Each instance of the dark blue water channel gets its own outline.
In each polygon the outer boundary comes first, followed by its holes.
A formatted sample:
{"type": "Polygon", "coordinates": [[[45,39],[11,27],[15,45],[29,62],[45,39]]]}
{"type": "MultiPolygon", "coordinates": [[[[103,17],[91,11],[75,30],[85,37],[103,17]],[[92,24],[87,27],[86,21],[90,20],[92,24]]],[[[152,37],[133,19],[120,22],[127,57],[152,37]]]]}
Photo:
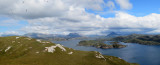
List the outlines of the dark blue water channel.
{"type": "Polygon", "coordinates": [[[107,55],[119,57],[131,63],[139,63],[141,65],[160,65],[160,46],[155,46],[143,45],[132,43],[121,43],[129,46],[127,46],[127,47],[119,49],[102,49],[91,47],[77,46],[77,45],[80,40],[70,40],[68,41],[52,41],[55,43],[61,44],[67,47],[72,48],[77,50],[90,51],[98,51],[102,53],[103,55],[107,55]]]}

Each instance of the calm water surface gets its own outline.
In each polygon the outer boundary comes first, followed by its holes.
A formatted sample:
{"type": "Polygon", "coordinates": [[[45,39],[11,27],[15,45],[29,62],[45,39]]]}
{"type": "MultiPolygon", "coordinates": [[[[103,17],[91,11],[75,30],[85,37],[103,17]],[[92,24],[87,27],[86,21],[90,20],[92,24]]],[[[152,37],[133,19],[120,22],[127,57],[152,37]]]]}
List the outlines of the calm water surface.
{"type": "Polygon", "coordinates": [[[160,46],[153,46],[143,45],[131,43],[121,43],[129,46],[127,46],[127,47],[119,49],[100,49],[92,47],[77,46],[77,45],[80,40],[71,40],[69,41],[53,41],[54,43],[58,43],[70,48],[76,49],[76,50],[91,51],[98,51],[105,55],[109,55],[119,57],[129,62],[134,63],[139,63],[141,65],[160,65],[160,46]]]}

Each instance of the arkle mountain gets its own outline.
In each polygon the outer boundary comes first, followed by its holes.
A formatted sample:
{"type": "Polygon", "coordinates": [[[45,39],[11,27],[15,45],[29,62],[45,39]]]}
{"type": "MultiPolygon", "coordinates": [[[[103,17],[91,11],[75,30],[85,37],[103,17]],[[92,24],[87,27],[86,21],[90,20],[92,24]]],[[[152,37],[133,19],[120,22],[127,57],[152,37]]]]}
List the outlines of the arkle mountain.
{"type": "Polygon", "coordinates": [[[120,36],[124,36],[121,34],[119,34],[115,32],[113,32],[109,33],[106,37],[108,38],[120,36]]]}
{"type": "Polygon", "coordinates": [[[76,33],[69,33],[67,36],[67,37],[72,38],[78,37],[82,37],[80,34],[76,33]]]}

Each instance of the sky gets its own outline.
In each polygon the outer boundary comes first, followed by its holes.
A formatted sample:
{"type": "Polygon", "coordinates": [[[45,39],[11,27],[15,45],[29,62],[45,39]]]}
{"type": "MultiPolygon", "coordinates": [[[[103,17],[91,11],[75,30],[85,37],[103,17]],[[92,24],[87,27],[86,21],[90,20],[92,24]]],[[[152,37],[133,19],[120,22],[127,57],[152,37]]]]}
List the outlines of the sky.
{"type": "Polygon", "coordinates": [[[160,34],[160,26],[159,28],[160,22],[160,8],[159,4],[160,0],[0,0],[0,35],[8,34],[21,35],[28,33],[33,33],[54,34],[62,34],[66,35],[70,33],[78,33],[82,35],[106,35],[111,32],[114,32],[122,34],[129,34],[133,33],[142,34],[160,34]]]}

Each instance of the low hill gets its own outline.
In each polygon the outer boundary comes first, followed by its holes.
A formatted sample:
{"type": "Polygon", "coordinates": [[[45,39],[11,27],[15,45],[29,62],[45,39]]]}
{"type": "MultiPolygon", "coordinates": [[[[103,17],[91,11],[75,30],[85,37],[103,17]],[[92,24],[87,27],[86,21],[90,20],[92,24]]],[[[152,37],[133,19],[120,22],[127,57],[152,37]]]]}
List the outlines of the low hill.
{"type": "Polygon", "coordinates": [[[11,36],[9,37],[0,37],[0,65],[135,65],[137,64],[132,64],[125,61],[117,57],[102,55],[101,53],[94,51],[80,51],[65,47],[63,45],[57,44],[52,43],[48,41],[46,41],[35,39],[30,38],[26,37],[11,36]]]}
{"type": "Polygon", "coordinates": [[[145,35],[137,34],[134,34],[126,36],[121,36],[113,38],[110,40],[116,41],[120,41],[128,43],[136,43],[146,45],[160,45],[160,35],[145,35]]]}

